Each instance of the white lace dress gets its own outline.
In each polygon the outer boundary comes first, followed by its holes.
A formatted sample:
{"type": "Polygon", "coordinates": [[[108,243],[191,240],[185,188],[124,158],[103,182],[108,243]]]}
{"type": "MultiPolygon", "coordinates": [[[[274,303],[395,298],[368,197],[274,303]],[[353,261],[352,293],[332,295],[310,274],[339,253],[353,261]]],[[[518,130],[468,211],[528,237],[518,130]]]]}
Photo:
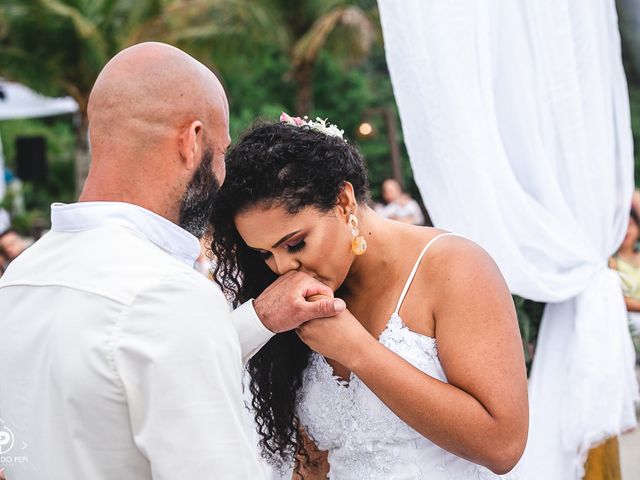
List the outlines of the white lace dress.
{"type": "MultiPolygon", "coordinates": [[[[499,477],[486,469],[447,452],[418,433],[399,418],[353,373],[347,383],[333,375],[333,370],[323,357],[314,352],[303,375],[303,383],[298,397],[297,413],[302,425],[321,450],[327,450],[330,467],[329,479],[334,480],[417,480],[516,479],[515,473],[499,477]]],[[[425,373],[442,381],[447,381],[439,360],[435,339],[409,330],[404,324],[398,312],[422,258],[433,241],[451,233],[435,236],[423,250],[403,290],[396,309],[379,338],[380,343],[396,353],[425,373]]]]}

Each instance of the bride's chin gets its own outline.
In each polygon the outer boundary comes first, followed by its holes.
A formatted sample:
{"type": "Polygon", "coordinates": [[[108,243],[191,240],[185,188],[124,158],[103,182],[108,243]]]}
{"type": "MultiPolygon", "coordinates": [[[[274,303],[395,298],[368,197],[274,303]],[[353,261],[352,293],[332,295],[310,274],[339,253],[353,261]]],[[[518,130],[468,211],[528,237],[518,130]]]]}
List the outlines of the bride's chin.
{"type": "Polygon", "coordinates": [[[338,291],[343,285],[346,278],[341,280],[332,279],[325,282],[322,283],[324,283],[332,289],[334,293],[338,291]]]}
{"type": "Polygon", "coordinates": [[[319,278],[315,278],[319,281],[330,288],[334,293],[339,287],[336,287],[336,282],[330,279],[323,278],[317,277],[319,278]]]}

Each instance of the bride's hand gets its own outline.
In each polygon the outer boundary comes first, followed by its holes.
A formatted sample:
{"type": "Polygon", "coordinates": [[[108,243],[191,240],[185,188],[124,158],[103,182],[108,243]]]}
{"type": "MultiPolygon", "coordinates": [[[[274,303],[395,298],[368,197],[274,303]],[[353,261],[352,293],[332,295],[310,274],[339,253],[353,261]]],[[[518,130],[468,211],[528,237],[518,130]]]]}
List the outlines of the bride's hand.
{"type": "Polygon", "coordinates": [[[254,309],[258,317],[265,327],[274,333],[278,333],[291,330],[303,323],[314,318],[320,318],[334,315],[344,310],[345,305],[342,300],[333,298],[333,291],[321,282],[302,272],[292,271],[281,276],[268,287],[253,302],[254,309]],[[316,297],[316,301],[309,300],[316,297]]]}
{"type": "MultiPolygon", "coordinates": [[[[369,342],[375,342],[374,338],[347,309],[346,310],[336,316],[312,320],[305,323],[295,330],[299,336],[311,349],[328,358],[333,359],[349,369],[357,356],[365,349],[369,342]]],[[[309,301],[315,301],[326,297],[320,295],[308,298],[309,301]]]]}

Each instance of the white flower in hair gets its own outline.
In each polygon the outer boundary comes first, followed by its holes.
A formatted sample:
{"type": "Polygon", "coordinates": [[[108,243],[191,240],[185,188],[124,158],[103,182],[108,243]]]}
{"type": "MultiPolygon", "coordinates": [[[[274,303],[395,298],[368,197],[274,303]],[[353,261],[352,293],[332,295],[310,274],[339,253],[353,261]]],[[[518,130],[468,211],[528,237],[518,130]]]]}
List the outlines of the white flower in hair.
{"type": "Polygon", "coordinates": [[[291,117],[283,111],[280,117],[280,122],[286,123],[290,125],[299,127],[306,126],[312,129],[329,136],[336,137],[344,140],[344,130],[339,129],[336,125],[331,124],[327,122],[327,119],[322,119],[316,116],[316,120],[309,120],[306,116],[302,119],[299,117],[291,117]]]}

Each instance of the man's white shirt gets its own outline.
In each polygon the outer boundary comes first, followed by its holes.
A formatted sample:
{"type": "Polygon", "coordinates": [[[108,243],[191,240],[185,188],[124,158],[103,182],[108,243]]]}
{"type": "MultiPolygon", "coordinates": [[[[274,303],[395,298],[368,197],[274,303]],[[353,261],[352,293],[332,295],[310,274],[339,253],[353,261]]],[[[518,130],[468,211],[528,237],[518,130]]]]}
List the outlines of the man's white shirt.
{"type": "Polygon", "coordinates": [[[262,476],[255,445],[246,432],[241,387],[243,363],[273,336],[258,319],[250,301],[232,313],[221,291],[193,268],[200,251],[198,240],[175,224],[141,207],[124,203],[92,202],[52,206],[52,230],[14,261],[0,281],[0,436],[14,440],[10,452],[0,446],[8,479],[120,480],[127,479],[254,479],[262,476]]]}

